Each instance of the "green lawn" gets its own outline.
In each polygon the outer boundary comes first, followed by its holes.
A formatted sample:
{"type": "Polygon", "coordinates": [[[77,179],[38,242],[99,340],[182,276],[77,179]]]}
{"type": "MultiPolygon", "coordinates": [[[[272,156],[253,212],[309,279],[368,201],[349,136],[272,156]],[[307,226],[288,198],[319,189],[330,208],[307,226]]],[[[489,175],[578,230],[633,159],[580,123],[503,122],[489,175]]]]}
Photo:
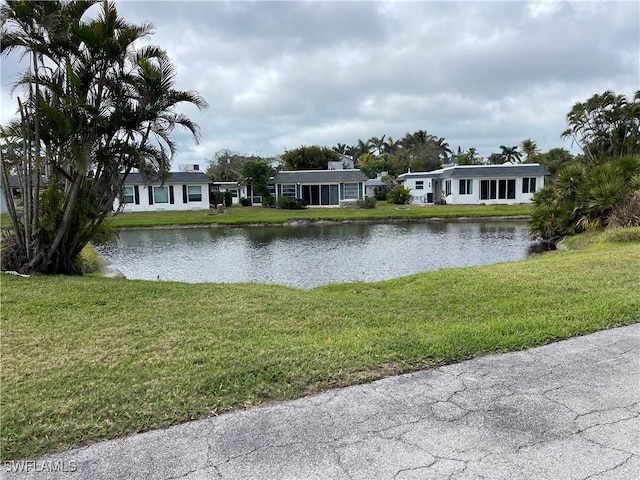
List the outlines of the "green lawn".
{"type": "MultiPolygon", "coordinates": [[[[472,205],[414,206],[402,207],[384,202],[378,202],[375,209],[344,208],[309,208],[301,210],[287,210],[268,208],[235,206],[226,209],[223,214],[211,214],[207,211],[170,211],[123,213],[113,216],[113,224],[118,227],[143,227],[166,226],[269,224],[275,224],[294,221],[373,221],[404,220],[408,221],[433,218],[523,216],[530,215],[532,206],[528,204],[518,205],[472,205]]],[[[0,228],[10,228],[10,221],[7,214],[1,214],[0,219],[0,228]]]]}
{"type": "Polygon", "coordinates": [[[137,227],[187,225],[211,225],[273,224],[299,220],[320,221],[383,221],[396,219],[403,220],[414,220],[432,218],[476,217],[515,216],[528,216],[531,211],[531,205],[498,205],[492,206],[476,205],[416,206],[402,207],[379,201],[375,209],[343,208],[309,208],[301,210],[287,210],[268,208],[235,206],[227,208],[223,214],[211,214],[207,211],[182,211],[120,213],[114,217],[114,224],[119,227],[137,227]]]}
{"type": "Polygon", "coordinates": [[[294,398],[327,388],[363,382],[391,374],[455,362],[483,354],[523,349],[598,330],[640,321],[640,243],[601,244],[597,243],[576,251],[559,251],[518,262],[429,272],[383,282],[339,284],[309,290],[254,284],[188,284],[89,277],[1,277],[2,359],[2,407],[0,412],[3,460],[29,458],[97,441],[204,417],[233,408],[243,408],[269,401],[294,398]]]}

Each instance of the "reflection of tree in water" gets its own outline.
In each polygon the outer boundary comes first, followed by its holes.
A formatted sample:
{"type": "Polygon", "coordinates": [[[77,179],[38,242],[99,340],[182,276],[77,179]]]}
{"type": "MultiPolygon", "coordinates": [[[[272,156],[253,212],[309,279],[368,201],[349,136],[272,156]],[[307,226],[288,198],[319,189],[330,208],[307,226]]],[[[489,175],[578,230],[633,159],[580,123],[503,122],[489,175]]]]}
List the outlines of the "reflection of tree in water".
{"type": "Polygon", "coordinates": [[[308,288],[319,285],[355,280],[375,281],[436,269],[491,263],[525,258],[529,242],[526,223],[491,222],[487,224],[464,222],[437,222],[350,224],[299,224],[295,226],[236,227],[123,231],[121,243],[105,255],[130,278],[156,279],[184,281],[247,282],[274,283],[308,288]]]}
{"type": "Polygon", "coordinates": [[[253,247],[261,247],[269,245],[275,242],[300,241],[319,239],[327,241],[336,240],[334,241],[345,242],[356,240],[360,241],[371,237],[371,225],[363,224],[332,224],[328,225],[308,224],[310,225],[280,226],[252,227],[244,229],[245,237],[253,247]]]}

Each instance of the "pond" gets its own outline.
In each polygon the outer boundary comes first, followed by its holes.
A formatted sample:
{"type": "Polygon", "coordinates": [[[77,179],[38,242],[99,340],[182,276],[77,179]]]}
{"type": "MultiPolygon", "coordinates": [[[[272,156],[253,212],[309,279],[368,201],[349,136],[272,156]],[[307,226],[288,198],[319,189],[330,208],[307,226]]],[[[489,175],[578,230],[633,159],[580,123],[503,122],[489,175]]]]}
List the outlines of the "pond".
{"type": "Polygon", "coordinates": [[[197,283],[204,282],[253,282],[286,285],[303,288],[350,281],[378,281],[438,269],[512,261],[526,258],[530,241],[526,223],[509,221],[471,222],[441,222],[378,224],[316,224],[289,226],[121,230],[118,244],[101,246],[100,250],[114,267],[131,279],[166,280],[197,283]]]}

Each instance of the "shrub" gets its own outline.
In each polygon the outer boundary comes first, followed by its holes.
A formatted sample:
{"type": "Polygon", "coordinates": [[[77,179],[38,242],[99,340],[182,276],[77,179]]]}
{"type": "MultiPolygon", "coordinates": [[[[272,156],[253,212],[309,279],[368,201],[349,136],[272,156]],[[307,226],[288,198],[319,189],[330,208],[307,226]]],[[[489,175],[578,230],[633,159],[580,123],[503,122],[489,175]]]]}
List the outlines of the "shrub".
{"type": "Polygon", "coordinates": [[[409,203],[411,199],[410,189],[406,188],[401,185],[397,185],[392,189],[388,192],[386,198],[388,203],[398,204],[405,205],[409,203]]]}
{"type": "Polygon", "coordinates": [[[212,199],[214,206],[220,205],[224,204],[224,199],[225,193],[220,191],[215,191],[214,193],[213,191],[212,199]]]}
{"type": "Polygon", "coordinates": [[[233,197],[231,192],[229,191],[225,191],[224,194],[224,205],[227,207],[231,207],[233,202],[233,197]]]}
{"type": "Polygon", "coordinates": [[[266,208],[275,208],[275,197],[272,195],[264,196],[263,194],[262,199],[262,206],[266,208]]]}
{"type": "Polygon", "coordinates": [[[534,195],[534,206],[531,217],[530,226],[531,232],[547,239],[576,234],[586,231],[599,230],[611,223],[615,226],[633,222],[634,212],[640,210],[632,200],[638,187],[640,172],[640,157],[623,157],[614,159],[605,159],[602,163],[582,165],[577,164],[569,166],[560,171],[554,184],[541,190],[534,195]]]}
{"type": "Polygon", "coordinates": [[[241,198],[240,200],[240,204],[243,206],[247,207],[248,206],[252,206],[252,203],[250,199],[248,198],[241,198]]]}
{"type": "Polygon", "coordinates": [[[100,256],[98,252],[92,244],[87,244],[82,250],[75,261],[78,268],[81,273],[85,274],[98,272],[106,265],[104,258],[100,256]]]}
{"type": "Polygon", "coordinates": [[[372,209],[376,207],[376,198],[374,197],[366,197],[363,199],[358,199],[357,201],[357,205],[359,208],[366,209],[372,209]]]}
{"type": "Polygon", "coordinates": [[[281,196],[278,200],[278,207],[282,209],[297,210],[306,208],[307,204],[304,200],[287,196],[281,196]]]}
{"type": "Polygon", "coordinates": [[[608,228],[629,227],[640,227],[640,191],[638,189],[627,203],[613,210],[608,220],[608,228]]]}

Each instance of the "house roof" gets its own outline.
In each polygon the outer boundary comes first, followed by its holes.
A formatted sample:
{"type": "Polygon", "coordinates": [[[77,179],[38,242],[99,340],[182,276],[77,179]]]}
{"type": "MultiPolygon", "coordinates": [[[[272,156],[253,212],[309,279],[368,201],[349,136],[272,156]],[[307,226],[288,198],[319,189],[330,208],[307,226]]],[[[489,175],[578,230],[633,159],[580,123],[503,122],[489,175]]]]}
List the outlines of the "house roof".
{"type": "Polygon", "coordinates": [[[387,184],[384,182],[379,178],[375,178],[373,179],[369,179],[366,181],[366,185],[369,186],[382,186],[387,184]]]}
{"type": "MultiPolygon", "coordinates": [[[[21,188],[20,177],[17,175],[12,174],[8,176],[8,180],[10,188],[21,188]]],[[[49,184],[50,180],[46,176],[42,175],[40,177],[40,188],[43,189],[49,184]]],[[[0,183],[0,188],[2,188],[1,181],[0,183]]]]}
{"type": "Polygon", "coordinates": [[[8,178],[8,182],[10,187],[20,187],[20,181],[18,175],[9,175],[8,178]]]}
{"type": "MultiPolygon", "coordinates": [[[[203,172],[170,172],[169,177],[163,182],[166,184],[207,184],[212,183],[209,177],[203,172]]],[[[161,183],[161,179],[157,176],[148,177],[143,176],[139,173],[130,173],[127,177],[125,184],[131,185],[138,184],[148,185],[161,183]]]]}
{"type": "Polygon", "coordinates": [[[223,182],[212,182],[213,187],[218,186],[232,188],[237,188],[239,187],[239,183],[237,182],[225,181],[223,182]]]}
{"type": "Polygon", "coordinates": [[[542,176],[549,175],[549,172],[543,167],[538,164],[503,164],[503,165],[459,166],[443,169],[442,178],[452,177],[455,178],[462,177],[507,176],[542,176]]]}
{"type": "Polygon", "coordinates": [[[455,166],[429,172],[415,172],[402,174],[398,178],[400,181],[408,178],[455,178],[482,177],[541,176],[549,175],[549,173],[542,165],[531,163],[533,164],[514,164],[492,165],[481,165],[455,166]]]}
{"type": "Polygon", "coordinates": [[[273,178],[272,183],[277,184],[308,183],[348,182],[364,182],[369,179],[363,172],[358,169],[346,169],[344,170],[315,170],[293,171],[279,171],[273,178]]]}

